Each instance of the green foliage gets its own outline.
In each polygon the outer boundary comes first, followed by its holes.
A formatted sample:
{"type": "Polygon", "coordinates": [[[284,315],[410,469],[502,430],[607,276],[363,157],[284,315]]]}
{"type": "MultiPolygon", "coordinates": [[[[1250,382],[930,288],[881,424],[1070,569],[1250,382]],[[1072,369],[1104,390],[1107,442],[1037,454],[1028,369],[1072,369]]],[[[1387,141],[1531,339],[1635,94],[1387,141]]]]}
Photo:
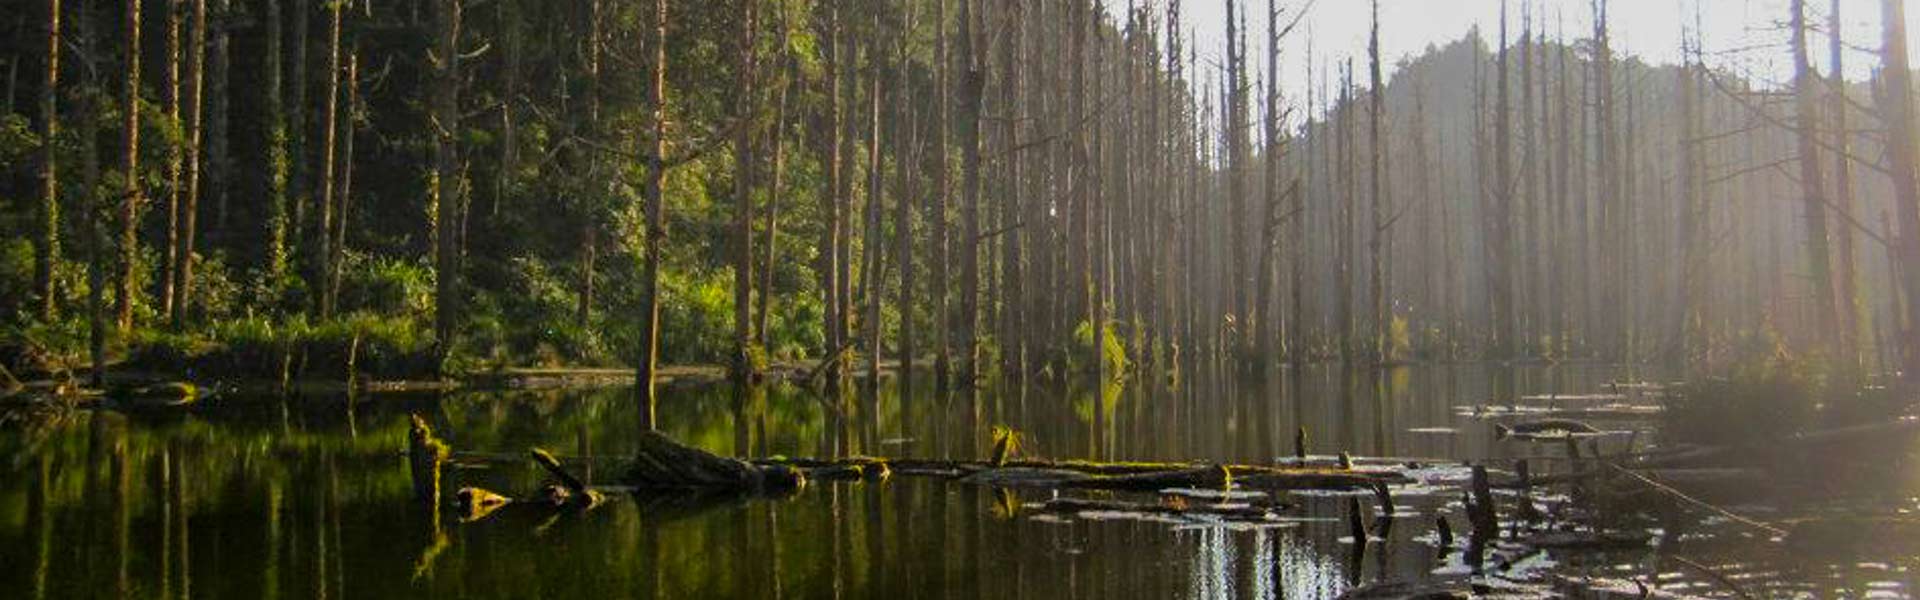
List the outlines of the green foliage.
{"type": "Polygon", "coordinates": [[[367,311],[379,314],[430,314],[433,308],[434,280],[432,270],[420,261],[348,252],[341,279],[340,308],[344,311],[367,311]]]}
{"type": "MultiPolygon", "coordinates": [[[[7,291],[0,294],[0,314],[13,315],[32,310],[37,294],[33,292],[36,252],[32,242],[24,237],[10,237],[0,240],[0,290],[7,291]]],[[[22,315],[13,319],[24,323],[27,319],[22,315]]]]}
{"type": "Polygon", "coordinates": [[[213,377],[277,375],[283,367],[304,370],[292,376],[337,379],[345,377],[350,362],[360,376],[386,379],[417,378],[432,374],[436,366],[430,329],[414,318],[353,313],[326,322],[310,323],[298,315],[281,321],[265,317],[250,317],[218,321],[195,333],[180,333],[155,330],[136,330],[129,338],[128,363],[136,368],[209,375],[213,377]]]}
{"type": "Polygon", "coordinates": [[[660,341],[662,361],[682,363],[725,363],[731,354],[732,302],[731,271],[722,271],[704,274],[663,271],[661,275],[661,315],[662,329],[660,341]]]}

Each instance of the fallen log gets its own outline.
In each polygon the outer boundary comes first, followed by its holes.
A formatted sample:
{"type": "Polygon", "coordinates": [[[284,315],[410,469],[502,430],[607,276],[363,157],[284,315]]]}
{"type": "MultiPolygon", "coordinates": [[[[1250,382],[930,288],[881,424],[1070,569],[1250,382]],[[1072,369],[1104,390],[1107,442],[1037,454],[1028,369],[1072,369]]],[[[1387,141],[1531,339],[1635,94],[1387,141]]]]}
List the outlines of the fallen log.
{"type": "Polygon", "coordinates": [[[647,432],[640,436],[638,449],[624,479],[626,483],[642,490],[702,489],[759,492],[771,492],[795,489],[804,486],[805,480],[801,470],[782,465],[759,465],[735,459],[720,457],[699,449],[680,444],[656,432],[647,432]]]}
{"type": "Polygon", "coordinates": [[[1156,503],[1070,498],[1056,498],[1040,504],[1037,509],[1044,512],[1077,514],[1094,513],[1116,513],[1128,515],[1188,517],[1195,516],[1207,516],[1236,521],[1264,521],[1274,519],[1275,515],[1271,508],[1246,504],[1168,503],[1156,503]]]}
{"type": "Polygon", "coordinates": [[[755,460],[747,464],[764,467],[789,467],[811,479],[851,478],[862,472],[885,468],[895,474],[952,478],[960,482],[1000,487],[1059,489],[1092,489],[1145,492],[1174,488],[1224,488],[1230,483],[1238,487],[1261,490],[1355,490],[1372,492],[1385,514],[1392,514],[1394,505],[1389,492],[1389,484],[1410,482],[1409,478],[1397,471],[1345,470],[1331,468],[1136,462],[1106,463],[1076,460],[1049,461],[1029,460],[1009,461],[1001,467],[985,461],[854,457],[842,459],[772,458],[755,460]]]}

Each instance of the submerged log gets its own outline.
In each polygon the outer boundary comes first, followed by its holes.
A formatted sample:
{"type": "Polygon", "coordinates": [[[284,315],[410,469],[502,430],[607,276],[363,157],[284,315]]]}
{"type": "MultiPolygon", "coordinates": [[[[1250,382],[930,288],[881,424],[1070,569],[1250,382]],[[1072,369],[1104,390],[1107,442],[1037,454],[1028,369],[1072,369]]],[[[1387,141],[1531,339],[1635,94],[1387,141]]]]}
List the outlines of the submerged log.
{"type": "Polygon", "coordinates": [[[624,482],[637,488],[659,490],[682,489],[730,490],[748,492],[769,492],[795,489],[804,486],[805,478],[801,471],[784,465],[759,465],[735,459],[720,457],[699,449],[680,444],[656,432],[646,432],[640,438],[633,465],[627,471],[624,482]]]}

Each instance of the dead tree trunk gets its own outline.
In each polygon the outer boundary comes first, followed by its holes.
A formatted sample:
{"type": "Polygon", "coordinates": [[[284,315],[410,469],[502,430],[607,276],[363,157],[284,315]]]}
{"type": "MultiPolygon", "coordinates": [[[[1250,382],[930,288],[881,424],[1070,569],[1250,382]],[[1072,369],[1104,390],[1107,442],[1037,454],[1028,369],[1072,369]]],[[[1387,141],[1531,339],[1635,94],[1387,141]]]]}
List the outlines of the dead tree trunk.
{"type": "Polygon", "coordinates": [[[1373,18],[1368,47],[1370,63],[1369,124],[1369,183],[1371,218],[1368,241],[1370,258],[1369,291],[1371,306],[1372,335],[1370,357],[1377,365],[1389,361],[1391,349],[1389,345],[1390,311],[1386,273],[1386,241],[1389,225],[1387,220],[1390,200],[1384,187],[1382,172],[1386,152],[1383,148],[1382,127],[1386,115],[1385,104],[1386,90],[1382,73],[1379,36],[1380,30],[1378,0],[1374,0],[1372,7],[1373,18]]]}
{"type": "MultiPolygon", "coordinates": [[[[963,188],[963,240],[960,245],[962,273],[959,284],[959,313],[957,321],[961,384],[973,387],[979,380],[980,343],[977,335],[981,325],[979,291],[981,276],[980,257],[983,246],[981,235],[981,113],[987,79],[982,69],[982,50],[978,41],[980,29],[976,22],[983,10],[975,5],[980,0],[961,0],[959,54],[961,62],[960,85],[961,113],[959,117],[963,188]]],[[[1008,166],[1017,165],[1017,157],[1007,156],[1008,166]]],[[[1006,186],[1001,193],[1010,194],[1013,186],[1006,186]]],[[[1008,40],[1017,39],[1017,33],[1009,33],[1008,40]]],[[[1012,84],[1002,81],[1003,88],[1010,88],[1012,84]]],[[[1010,230],[1001,234],[1012,236],[1010,230]]]]}
{"type": "Polygon", "coordinates": [[[1832,260],[1826,213],[1826,188],[1817,137],[1820,81],[1812,67],[1806,29],[1805,0],[1792,0],[1790,20],[1792,54],[1795,72],[1796,145],[1804,212],[1808,274],[1814,300],[1815,330],[1823,347],[1831,351],[1836,349],[1839,322],[1831,271],[1832,260]]]}
{"type": "Polygon", "coordinates": [[[1883,0],[1884,46],[1882,56],[1886,90],[1884,111],[1888,124],[1888,152],[1899,222],[1900,283],[1905,291],[1906,329],[1901,332],[1903,354],[1901,364],[1905,377],[1910,381],[1920,381],[1920,336],[1911,328],[1920,327],[1920,178],[1916,178],[1916,162],[1914,109],[1905,15],[1905,0],[1883,0]]]}
{"type": "Polygon", "coordinates": [[[1865,331],[1870,331],[1866,312],[1862,311],[1862,299],[1856,263],[1855,222],[1855,198],[1850,143],[1847,85],[1844,75],[1844,45],[1842,33],[1844,29],[1840,0],[1833,0],[1830,8],[1828,27],[1831,67],[1829,93],[1834,96],[1826,103],[1832,112],[1835,192],[1834,205],[1841,214],[1840,224],[1835,227],[1838,257],[1837,304],[1839,322],[1836,353],[1840,359],[1852,364],[1859,364],[1860,340],[1865,331]]]}

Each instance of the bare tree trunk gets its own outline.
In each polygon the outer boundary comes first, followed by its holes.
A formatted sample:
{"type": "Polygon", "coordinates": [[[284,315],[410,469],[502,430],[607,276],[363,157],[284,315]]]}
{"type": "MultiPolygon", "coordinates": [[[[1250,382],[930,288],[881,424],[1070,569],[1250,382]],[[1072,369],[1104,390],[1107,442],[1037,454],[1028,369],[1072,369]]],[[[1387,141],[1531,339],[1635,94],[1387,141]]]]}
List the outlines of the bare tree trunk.
{"type": "Polygon", "coordinates": [[[1227,154],[1226,170],[1228,203],[1228,267],[1230,275],[1225,290],[1231,302],[1229,315],[1240,330],[1231,342],[1231,349],[1236,360],[1245,359],[1250,350],[1248,344],[1254,324],[1250,320],[1250,296],[1252,289],[1249,280],[1247,253],[1252,249],[1247,240],[1248,212],[1245,185],[1248,157],[1248,106],[1245,64],[1245,7],[1241,5],[1236,13],[1236,0],[1227,0],[1228,38],[1226,108],[1222,122],[1227,154]]]}
{"type": "Polygon", "coordinates": [[[92,2],[81,0],[74,9],[75,33],[78,40],[76,53],[84,77],[77,90],[80,118],[76,128],[79,133],[81,159],[79,188],[81,200],[80,213],[83,230],[88,292],[87,303],[89,330],[88,341],[91,366],[91,386],[98,388],[104,387],[107,368],[106,345],[111,331],[106,294],[113,257],[109,251],[110,243],[104,222],[109,218],[110,211],[98,193],[101,185],[99,133],[107,96],[102,87],[101,68],[92,2]]]}
{"type": "Polygon", "coordinates": [[[823,63],[826,88],[825,126],[827,135],[821,139],[822,157],[819,161],[825,170],[826,180],[820,200],[824,222],[819,243],[817,271],[819,276],[823,313],[823,357],[828,363],[828,381],[837,387],[840,380],[843,336],[840,288],[840,268],[843,219],[840,200],[845,176],[842,151],[844,120],[842,101],[843,87],[843,72],[847,71],[847,57],[842,48],[842,29],[839,6],[835,4],[824,7],[826,23],[823,63]]]}
{"type": "Polygon", "coordinates": [[[1681,184],[1684,195],[1680,218],[1680,239],[1685,251],[1680,273],[1681,300],[1678,313],[1679,321],[1671,330],[1680,336],[1675,347],[1682,365],[1691,371],[1702,365],[1705,349],[1704,314],[1711,271],[1708,267],[1709,207],[1705,198],[1704,163],[1700,148],[1703,132],[1699,79],[1696,49],[1687,48],[1688,61],[1679,76],[1682,127],[1679,133],[1681,152],[1681,184]]]}
{"type": "MultiPolygon", "coordinates": [[[[178,222],[182,180],[183,145],[180,140],[168,141],[167,170],[167,219],[160,307],[161,313],[169,317],[173,314],[176,288],[176,260],[178,249],[178,222]]],[[[180,72],[182,55],[181,29],[185,8],[184,0],[168,0],[165,38],[166,74],[164,93],[165,110],[169,121],[177,126],[182,120],[180,72]]]]}
{"type": "Polygon", "coordinates": [[[1803,194],[1808,275],[1815,306],[1815,330],[1820,346],[1830,351],[1837,350],[1840,327],[1831,272],[1832,260],[1824,194],[1828,193],[1821,164],[1817,136],[1820,79],[1812,68],[1806,30],[1805,0],[1792,0],[1790,20],[1792,53],[1795,72],[1795,106],[1798,130],[1796,135],[1800,182],[1803,194]]]}
{"type": "MultiPolygon", "coordinates": [[[[881,283],[882,251],[883,173],[881,155],[882,131],[881,109],[883,97],[881,72],[883,68],[882,45],[876,42],[868,44],[869,101],[868,183],[865,210],[866,232],[863,236],[863,264],[861,277],[864,313],[861,324],[864,337],[868,377],[866,384],[869,390],[877,390],[881,349],[880,335],[881,331],[880,314],[882,287],[881,283]]],[[[881,15],[875,10],[870,31],[875,36],[881,31],[881,15]]]]}
{"type": "Polygon", "coordinates": [[[912,96],[911,65],[911,32],[914,26],[911,3],[900,5],[900,19],[896,39],[896,62],[894,74],[896,131],[894,157],[896,184],[895,195],[893,252],[899,273],[899,285],[896,310],[899,318],[898,353],[902,381],[910,381],[916,349],[914,330],[914,264],[912,255],[913,231],[913,203],[918,192],[915,188],[915,170],[920,167],[914,147],[917,128],[915,106],[910,100],[912,96]]]}
{"type": "Polygon", "coordinates": [[[1905,377],[1910,381],[1920,381],[1920,337],[1911,328],[1920,326],[1920,179],[1916,179],[1915,129],[1911,73],[1909,63],[1904,0],[1883,0],[1884,47],[1882,57],[1887,97],[1883,109],[1888,121],[1888,151],[1899,221],[1900,260],[1895,263],[1902,265],[1900,283],[1904,286],[1906,303],[1905,330],[1901,332],[1903,355],[1901,364],[1905,377]]]}
{"type": "MultiPolygon", "coordinates": [[[[1018,60],[1020,48],[1025,40],[1025,10],[1020,0],[1002,0],[1000,29],[1003,33],[1000,50],[1000,111],[1009,118],[1000,120],[1001,156],[1005,174],[1000,192],[1002,221],[1001,266],[1005,297],[1001,299],[1001,313],[998,344],[1000,348],[1004,376],[1023,377],[1027,368],[1027,349],[1029,337],[1023,322],[1029,309],[1024,261],[1026,253],[1022,239],[1031,239],[1028,225],[1038,229],[1039,224],[1027,221],[1026,208],[1022,195],[1026,183],[1022,167],[1028,160],[1025,155],[1016,155],[1013,150],[1020,147],[1018,122],[1028,114],[1023,75],[1018,60]]],[[[969,286],[967,297],[975,297],[974,286],[969,286]]],[[[976,111],[979,103],[977,95],[972,101],[976,111]]],[[[971,370],[976,378],[980,369],[976,366],[971,370]]],[[[978,354],[976,338],[975,343],[974,357],[978,354]]],[[[978,113],[974,115],[977,128],[978,113]]]]}
{"type": "Polygon", "coordinates": [[[36,250],[35,289],[38,295],[39,318],[44,322],[54,321],[58,308],[58,292],[54,274],[60,253],[60,210],[58,173],[57,144],[51,142],[58,139],[59,131],[58,96],[60,86],[61,0],[47,0],[47,31],[44,84],[41,90],[42,136],[41,164],[42,190],[39,214],[38,246],[36,250]]]}
{"type": "Polygon", "coordinates": [[[136,288],[139,212],[143,197],[139,173],[139,119],[141,0],[126,0],[123,13],[124,77],[122,114],[123,154],[121,166],[123,179],[120,202],[117,278],[115,303],[117,327],[123,335],[133,327],[133,306],[138,292],[136,288]]]}
{"type": "Polygon", "coordinates": [[[204,86],[207,43],[207,0],[193,0],[193,23],[190,30],[188,67],[190,74],[186,105],[185,141],[186,180],[184,198],[179,210],[178,250],[174,253],[175,289],[171,315],[172,326],[177,329],[183,327],[191,314],[193,269],[197,235],[198,211],[203,166],[202,137],[204,118],[204,86]]]}
{"type": "Polygon", "coordinates": [[[284,114],[282,64],[284,19],[280,0],[265,0],[266,40],[262,68],[264,72],[263,93],[264,124],[268,173],[266,179],[266,277],[274,286],[268,289],[277,289],[286,272],[288,260],[287,244],[288,226],[287,204],[288,164],[290,159],[287,146],[289,133],[284,114]]]}
{"type": "MultiPolygon", "coordinates": [[[[947,208],[950,185],[948,173],[950,136],[950,78],[953,72],[948,46],[947,0],[937,0],[933,23],[936,30],[935,64],[933,69],[934,97],[934,163],[931,199],[932,204],[928,211],[931,222],[931,243],[933,248],[932,280],[928,292],[934,308],[935,367],[937,388],[946,389],[950,379],[951,329],[953,325],[949,312],[949,299],[952,288],[949,271],[950,256],[947,208]]],[[[969,0],[962,0],[961,19],[968,18],[966,4],[969,0]]],[[[961,21],[961,35],[967,35],[965,21],[961,21]]]]}
{"type": "Polygon", "coordinates": [[[1847,85],[1844,75],[1844,46],[1842,33],[1844,29],[1840,0],[1833,0],[1829,14],[1830,93],[1835,96],[1827,103],[1833,114],[1834,149],[1835,207],[1841,214],[1841,223],[1835,227],[1838,247],[1838,313],[1839,319],[1837,357],[1849,364],[1859,366],[1860,338],[1871,330],[1869,313],[1864,310],[1856,263],[1854,182],[1850,155],[1849,104],[1846,94],[1847,85]]]}
{"type": "Polygon", "coordinates": [[[1487,217],[1490,221],[1490,275],[1493,280],[1489,302],[1491,325],[1493,338],[1489,350],[1489,359],[1508,360],[1516,357],[1518,353],[1515,325],[1516,317],[1512,263],[1516,259],[1512,241],[1512,210],[1514,202],[1512,185],[1509,69],[1506,1],[1501,6],[1500,46],[1497,63],[1494,143],[1495,169],[1492,189],[1493,209],[1487,217]]]}
{"type": "Polygon", "coordinates": [[[523,46],[522,21],[526,18],[523,14],[518,0],[499,0],[497,10],[502,46],[501,55],[501,137],[499,161],[489,217],[499,217],[500,206],[513,191],[519,166],[518,124],[516,106],[523,78],[523,46]]]}
{"type": "Polygon", "coordinates": [[[338,124],[339,75],[341,70],[341,43],[344,2],[335,1],[330,3],[330,22],[327,65],[322,116],[322,160],[320,174],[321,182],[317,207],[319,222],[316,240],[316,267],[313,276],[316,283],[320,319],[325,320],[333,316],[331,276],[334,253],[331,247],[336,187],[336,151],[338,124]]]}
{"type": "Polygon", "coordinates": [[[1369,251],[1370,259],[1369,294],[1372,307],[1372,338],[1370,357],[1376,364],[1385,364],[1391,357],[1388,336],[1390,313],[1386,267],[1386,238],[1388,234],[1388,211],[1391,200],[1387,197],[1382,176],[1382,169],[1386,153],[1382,146],[1381,128],[1386,117],[1384,102],[1387,91],[1383,79],[1379,41],[1379,29],[1378,0],[1372,2],[1373,18],[1369,41],[1370,74],[1369,113],[1369,182],[1371,222],[1369,228],[1369,251]]]}
{"type": "MultiPolygon", "coordinates": [[[[585,154],[585,172],[580,178],[582,183],[576,190],[585,196],[580,199],[585,206],[580,210],[581,230],[578,252],[580,262],[578,266],[579,290],[576,300],[575,315],[576,326],[584,330],[590,327],[596,289],[598,239],[601,226],[598,210],[604,199],[605,184],[597,180],[602,177],[598,154],[590,151],[585,154]]],[[[603,25],[605,8],[599,0],[586,2],[588,38],[585,45],[587,82],[585,121],[587,130],[596,134],[601,128],[603,25]]]]}
{"type": "Polygon", "coordinates": [[[311,202],[311,167],[312,153],[308,144],[313,128],[310,110],[308,56],[311,0],[291,0],[292,38],[288,94],[287,151],[288,176],[287,187],[291,196],[286,200],[292,211],[288,237],[293,245],[292,254],[300,272],[307,272],[313,260],[307,215],[311,202]]]}
{"type": "MultiPolygon", "coordinates": [[[[959,314],[957,320],[961,384],[970,387],[978,383],[980,350],[978,334],[981,323],[979,312],[979,289],[981,282],[980,256],[982,249],[980,204],[981,200],[981,137],[980,124],[986,76],[982,69],[984,50],[978,40],[981,28],[976,23],[984,9],[975,5],[982,0],[960,0],[960,57],[962,68],[960,83],[961,113],[959,117],[963,188],[961,263],[962,272],[959,284],[959,314]]],[[[1006,156],[1013,180],[1017,180],[1017,157],[1006,156]]],[[[1011,196],[1014,187],[1009,184],[1000,193],[1011,196]]],[[[1002,80],[1003,89],[1011,89],[1012,83],[1002,80]]],[[[1008,43],[1017,38],[1017,33],[1010,33],[1008,43]]],[[[1008,230],[1001,233],[1010,236],[1015,232],[1008,230]]],[[[944,274],[935,278],[944,281],[944,274]]],[[[1006,138],[1010,146],[1012,137],[1006,138]]]]}
{"type": "Polygon", "coordinates": [[[733,226],[735,239],[734,282],[734,345],[730,377],[737,383],[746,382],[753,374],[751,320],[751,305],[754,259],[752,233],[753,152],[752,148],[754,129],[750,122],[755,116],[757,91],[754,87],[755,48],[757,30],[755,0],[740,0],[741,28],[737,51],[736,100],[739,104],[736,118],[742,121],[735,133],[734,199],[736,203],[733,226]]]}
{"type": "MultiPolygon", "coordinates": [[[[778,230],[779,207],[785,193],[785,142],[789,95],[793,80],[798,75],[796,67],[783,58],[781,67],[787,71],[776,92],[776,111],[771,133],[772,141],[771,187],[764,217],[763,229],[764,267],[760,271],[760,289],[755,320],[755,329],[758,345],[771,352],[772,342],[769,326],[769,312],[773,296],[774,271],[777,258],[776,241],[778,230]]],[[[783,8],[781,29],[783,37],[787,35],[786,18],[783,8]]]]}
{"type": "Polygon", "coordinates": [[[435,310],[435,341],[438,355],[444,358],[452,353],[455,343],[454,337],[460,318],[460,270],[456,234],[464,189],[461,180],[458,141],[461,115],[459,106],[460,76],[459,71],[462,0],[435,0],[434,26],[435,36],[431,56],[434,67],[430,105],[436,142],[434,150],[435,186],[430,213],[434,215],[434,236],[436,279],[435,310]]]}
{"type": "Polygon", "coordinates": [[[652,36],[650,51],[652,62],[649,76],[648,97],[652,134],[649,140],[647,181],[643,193],[646,206],[645,255],[642,278],[642,329],[635,385],[641,430],[652,431],[657,425],[655,409],[657,405],[655,381],[659,350],[660,316],[659,271],[665,239],[668,233],[665,226],[662,192],[663,183],[666,122],[666,51],[668,16],[668,0],[655,0],[653,8],[652,36]]]}
{"type": "Polygon", "coordinates": [[[1356,200],[1354,190],[1357,177],[1354,167],[1353,96],[1352,63],[1349,59],[1343,66],[1340,95],[1336,106],[1339,113],[1339,156],[1340,194],[1337,207],[1336,252],[1336,340],[1342,360],[1352,362],[1357,351],[1354,333],[1354,284],[1353,280],[1356,200]]]}
{"type": "Polygon", "coordinates": [[[343,273],[349,218],[353,195],[354,142],[356,122],[355,115],[361,113],[358,74],[359,62],[357,44],[349,46],[345,73],[346,85],[346,114],[341,123],[341,145],[339,163],[337,206],[333,239],[329,246],[333,254],[329,261],[330,269],[327,275],[328,304],[337,308],[343,273]]]}
{"type": "Polygon", "coordinates": [[[1604,332],[1600,340],[1605,351],[1617,359],[1630,359],[1628,302],[1625,292],[1627,271],[1624,258],[1626,253],[1626,193],[1623,189],[1619,130],[1616,126],[1615,92],[1613,82],[1613,65],[1608,14],[1610,0],[1593,0],[1595,42],[1593,103],[1598,140],[1596,161],[1598,226],[1601,238],[1596,245],[1596,263],[1602,276],[1601,297],[1592,328],[1604,332]]]}
{"type": "Polygon", "coordinates": [[[230,0],[211,0],[207,42],[206,116],[206,146],[204,150],[207,189],[214,197],[215,232],[225,241],[228,231],[229,198],[231,189],[232,160],[229,148],[229,121],[230,39],[229,31],[233,21],[230,0]]]}

